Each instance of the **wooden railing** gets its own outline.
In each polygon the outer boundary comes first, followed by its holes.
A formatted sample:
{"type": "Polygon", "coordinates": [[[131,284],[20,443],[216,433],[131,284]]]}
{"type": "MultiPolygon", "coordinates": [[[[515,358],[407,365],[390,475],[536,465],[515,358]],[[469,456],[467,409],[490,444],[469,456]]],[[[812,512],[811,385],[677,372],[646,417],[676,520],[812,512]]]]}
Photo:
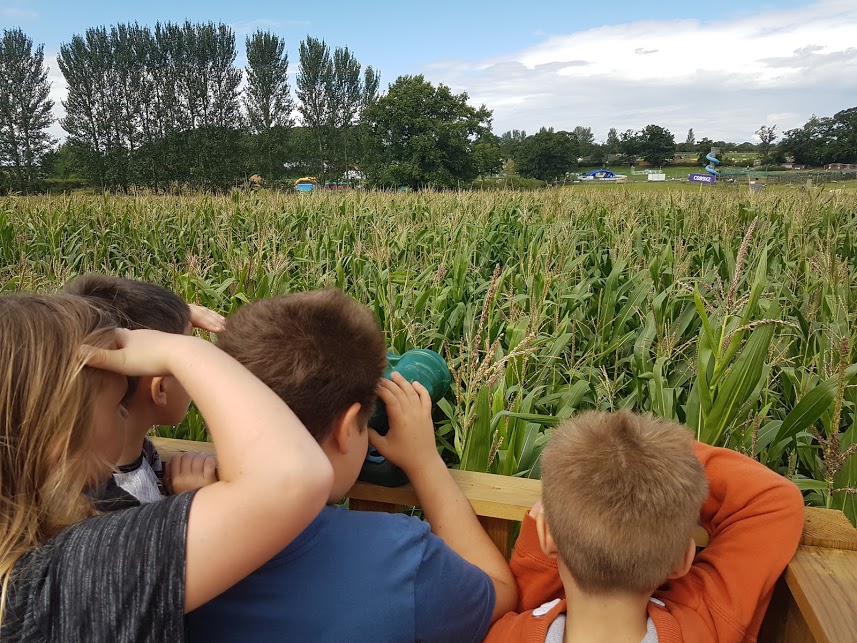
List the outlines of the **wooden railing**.
{"type": "MultiPolygon", "coordinates": [[[[762,643],[857,643],[857,533],[842,512],[806,507],[804,531],[799,548],[778,584],[759,637],[762,643]]],[[[540,495],[541,481],[461,471],[450,471],[493,541],[506,556],[510,555],[513,530],[540,495]]],[[[358,482],[348,494],[350,509],[396,512],[419,504],[411,485],[389,488],[358,482]]],[[[214,453],[213,444],[155,437],[154,441],[165,462],[177,453],[187,451],[214,453]]],[[[694,537],[700,546],[707,544],[707,534],[702,530],[694,537]]],[[[763,534],[763,538],[775,539],[778,534],[763,534]]]]}

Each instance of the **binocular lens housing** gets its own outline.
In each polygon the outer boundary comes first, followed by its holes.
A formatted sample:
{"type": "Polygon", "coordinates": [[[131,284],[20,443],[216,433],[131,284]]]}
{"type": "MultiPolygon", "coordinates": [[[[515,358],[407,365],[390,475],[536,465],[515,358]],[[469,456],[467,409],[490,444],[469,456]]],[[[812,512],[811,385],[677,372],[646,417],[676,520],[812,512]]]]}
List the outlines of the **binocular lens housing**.
{"type": "MultiPolygon", "coordinates": [[[[389,380],[393,372],[397,372],[410,382],[419,381],[428,391],[434,405],[450,390],[451,378],[449,369],[444,359],[437,353],[429,349],[415,349],[400,355],[388,353],[389,365],[383,376],[389,380]]],[[[382,401],[378,400],[373,413],[369,420],[368,425],[384,436],[390,430],[385,406],[382,401]]]]}
{"type": "MultiPolygon", "coordinates": [[[[428,349],[415,349],[400,355],[388,353],[388,367],[384,374],[385,378],[389,379],[393,372],[398,372],[409,382],[419,381],[428,391],[434,405],[449,391],[451,383],[451,375],[444,359],[437,353],[428,349]]],[[[388,487],[395,487],[405,485],[408,481],[403,471],[388,461],[370,446],[358,480],[388,487]]],[[[389,430],[389,423],[384,403],[378,399],[373,414],[367,424],[384,436],[389,430]]]]}

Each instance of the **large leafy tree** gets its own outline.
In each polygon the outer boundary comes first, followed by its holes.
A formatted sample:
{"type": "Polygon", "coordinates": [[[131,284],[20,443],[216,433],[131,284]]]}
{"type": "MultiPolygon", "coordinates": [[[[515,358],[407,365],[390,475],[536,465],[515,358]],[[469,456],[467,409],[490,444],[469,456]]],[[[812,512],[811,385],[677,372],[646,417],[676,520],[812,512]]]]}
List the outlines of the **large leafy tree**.
{"type": "Polygon", "coordinates": [[[265,132],[277,127],[289,128],[293,123],[292,114],[294,106],[288,81],[288,55],[285,49],[285,40],[274,34],[260,30],[246,38],[247,71],[247,85],[244,97],[244,103],[251,132],[265,132]]]}
{"type": "MultiPolygon", "coordinates": [[[[618,148],[620,152],[626,160],[632,163],[637,159],[641,151],[641,138],[639,132],[632,130],[626,130],[618,136],[618,148]]],[[[608,146],[611,137],[608,134],[608,146]]]]}
{"type": "Polygon", "coordinates": [[[65,116],[61,122],[85,176],[104,188],[126,188],[133,184],[161,185],[188,183],[197,187],[226,188],[240,174],[238,139],[242,121],[238,93],[243,72],[233,66],[237,55],[234,32],[224,24],[197,24],[187,23],[156,25],[154,30],[135,24],[93,28],[61,45],[58,63],[68,85],[65,116]]]}
{"type": "Polygon", "coordinates": [[[527,137],[526,131],[514,129],[502,133],[498,139],[498,143],[502,160],[507,162],[512,160],[516,157],[519,146],[527,137]]]}
{"type": "Polygon", "coordinates": [[[665,128],[653,124],[647,126],[640,132],[639,139],[639,155],[653,166],[661,166],[674,156],[675,152],[675,143],[674,136],[665,128]]]}
{"type": "Polygon", "coordinates": [[[776,129],[776,125],[771,126],[763,125],[754,133],[760,138],[759,149],[761,153],[762,162],[769,162],[770,158],[770,154],[773,144],[777,137],[776,129]]]}
{"type": "Polygon", "coordinates": [[[45,155],[51,148],[52,140],[47,130],[53,120],[51,113],[53,102],[49,99],[50,83],[47,79],[47,70],[44,65],[43,44],[33,49],[33,41],[20,29],[3,30],[0,42],[0,163],[11,165],[15,180],[15,189],[24,192],[31,190],[37,181],[39,168],[45,155]]]}
{"type": "Polygon", "coordinates": [[[244,97],[244,104],[250,129],[255,135],[251,139],[248,169],[254,173],[260,172],[265,178],[280,178],[283,173],[283,163],[287,133],[293,122],[292,115],[294,106],[288,81],[288,57],[283,39],[268,32],[258,31],[246,39],[247,65],[247,85],[244,97]]]}
{"type": "Polygon", "coordinates": [[[467,93],[455,94],[445,85],[434,86],[421,75],[399,77],[389,88],[387,94],[365,108],[361,116],[364,135],[364,172],[372,183],[384,186],[407,185],[413,187],[453,187],[476,178],[479,170],[476,156],[473,151],[474,141],[490,131],[491,112],[484,106],[476,108],[468,104],[467,93]]]}
{"type": "Polygon", "coordinates": [[[616,154],[620,152],[620,146],[621,142],[616,128],[610,128],[605,143],[605,151],[609,154],[616,154]]]}
{"type": "Polygon", "coordinates": [[[365,101],[363,81],[361,75],[361,66],[356,57],[347,47],[335,49],[332,58],[332,72],[327,89],[329,100],[329,114],[328,131],[334,134],[336,157],[333,164],[339,176],[350,169],[349,151],[352,127],[365,101]]]}
{"type": "Polygon", "coordinates": [[[857,107],[853,107],[836,113],[833,118],[834,126],[834,134],[836,138],[836,153],[840,162],[851,163],[857,163],[857,107]]]}
{"type": "Polygon", "coordinates": [[[682,151],[695,151],[696,141],[695,134],[693,128],[690,128],[687,133],[686,139],[682,151]]]}
{"type": "Polygon", "coordinates": [[[489,176],[497,174],[500,170],[502,166],[502,155],[499,143],[499,138],[491,133],[484,133],[473,145],[473,151],[479,176],[489,176]]]}
{"type": "Polygon", "coordinates": [[[591,158],[596,155],[596,147],[594,135],[590,127],[577,126],[571,131],[570,136],[577,142],[578,152],[579,156],[585,158],[591,158]]]}
{"type": "Polygon", "coordinates": [[[299,69],[296,79],[296,90],[299,101],[299,110],[303,120],[303,125],[314,131],[318,152],[319,175],[324,175],[325,157],[325,139],[324,130],[331,120],[330,89],[333,83],[333,65],[328,45],[322,40],[308,36],[299,44],[299,69]]]}
{"type": "Polygon", "coordinates": [[[568,132],[562,131],[556,132],[552,129],[542,128],[539,132],[523,140],[517,148],[515,159],[519,173],[523,176],[530,177],[546,181],[556,181],[561,179],[575,166],[579,153],[579,140],[568,132]]]}
{"type": "Polygon", "coordinates": [[[299,69],[296,82],[297,94],[300,101],[299,108],[304,125],[315,133],[317,154],[317,171],[320,176],[330,174],[341,175],[351,168],[356,146],[356,136],[352,128],[357,122],[362,109],[371,104],[378,98],[380,75],[370,66],[363,70],[362,66],[348,47],[337,47],[332,52],[324,41],[308,36],[299,46],[299,69]]]}
{"type": "Polygon", "coordinates": [[[792,156],[797,163],[817,166],[834,162],[853,163],[857,162],[857,106],[837,112],[833,117],[819,117],[814,115],[801,127],[790,130],[785,133],[779,147],[781,151],[792,156]]]}

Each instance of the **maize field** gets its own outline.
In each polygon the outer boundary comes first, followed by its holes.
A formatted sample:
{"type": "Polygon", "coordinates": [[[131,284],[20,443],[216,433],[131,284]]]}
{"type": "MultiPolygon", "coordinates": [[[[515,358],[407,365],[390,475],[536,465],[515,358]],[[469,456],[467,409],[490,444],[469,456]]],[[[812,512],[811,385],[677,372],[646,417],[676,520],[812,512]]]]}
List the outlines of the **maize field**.
{"type": "MultiPolygon", "coordinates": [[[[235,192],[229,195],[12,197],[0,200],[0,289],[51,292],[82,271],[100,271],[154,282],[224,314],[255,298],[329,286],[339,287],[375,311],[391,349],[432,348],[446,357],[453,374],[453,390],[435,409],[438,447],[452,467],[520,476],[539,476],[539,456],[555,424],[581,410],[630,408],[683,422],[703,441],[739,450],[796,481],[809,504],[843,509],[854,523],[857,515],[857,191],[785,187],[752,195],[740,188],[658,189],[632,186],[579,186],[535,192],[320,193],[307,195],[235,192]]],[[[163,435],[204,440],[202,420],[193,410],[182,425],[160,429],[163,435]]]]}

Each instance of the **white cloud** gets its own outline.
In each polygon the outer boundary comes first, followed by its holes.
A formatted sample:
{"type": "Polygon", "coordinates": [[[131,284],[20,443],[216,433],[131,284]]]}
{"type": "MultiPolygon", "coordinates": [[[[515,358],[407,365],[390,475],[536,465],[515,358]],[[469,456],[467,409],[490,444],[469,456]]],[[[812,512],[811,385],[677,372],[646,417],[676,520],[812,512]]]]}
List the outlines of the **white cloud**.
{"type": "Polygon", "coordinates": [[[760,124],[778,124],[778,132],[802,125],[812,113],[828,115],[857,103],[857,3],[852,0],[821,0],[802,8],[791,10],[768,10],[729,21],[664,20],[635,22],[552,36],[534,47],[481,61],[442,61],[426,67],[427,78],[468,92],[472,102],[493,108],[495,132],[516,128],[532,132],[545,125],[568,130],[579,124],[591,126],[598,137],[605,138],[608,128],[639,129],[652,122],[668,127],[680,141],[691,126],[697,135],[736,141],[750,140],[760,124]]]}

